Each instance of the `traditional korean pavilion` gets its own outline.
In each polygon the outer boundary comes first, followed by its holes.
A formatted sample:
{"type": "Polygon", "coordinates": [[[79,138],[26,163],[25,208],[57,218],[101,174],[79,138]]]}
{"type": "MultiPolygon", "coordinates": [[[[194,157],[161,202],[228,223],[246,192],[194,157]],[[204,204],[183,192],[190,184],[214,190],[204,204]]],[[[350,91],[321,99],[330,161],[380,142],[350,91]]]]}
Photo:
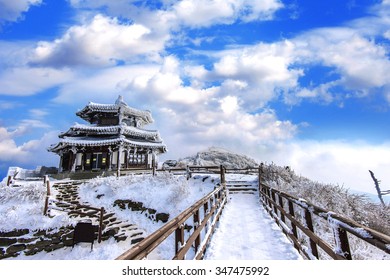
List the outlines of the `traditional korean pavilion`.
{"type": "Polygon", "coordinates": [[[100,104],[91,102],[75,114],[89,123],[88,125],[80,124],[75,124],[67,131],[59,135],[60,140],[58,144],[51,146],[48,150],[57,154],[60,156],[59,172],[69,172],[108,171],[119,171],[122,169],[141,168],[150,169],[156,166],[158,154],[164,153],[167,149],[160,136],[158,131],[154,130],[146,130],[143,127],[153,122],[151,112],[139,110],[129,107],[123,100],[120,95],[114,104],[100,104]]]}

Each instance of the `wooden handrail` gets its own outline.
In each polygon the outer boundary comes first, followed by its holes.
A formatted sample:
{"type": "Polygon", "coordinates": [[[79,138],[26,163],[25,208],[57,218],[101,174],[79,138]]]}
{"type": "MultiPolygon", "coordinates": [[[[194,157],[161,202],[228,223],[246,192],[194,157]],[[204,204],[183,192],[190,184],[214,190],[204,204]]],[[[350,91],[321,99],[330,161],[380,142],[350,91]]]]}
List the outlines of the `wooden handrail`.
{"type": "Polygon", "coordinates": [[[262,202],[265,208],[278,224],[283,224],[282,229],[285,234],[289,236],[294,243],[295,247],[308,258],[319,259],[317,246],[324,250],[332,259],[352,259],[352,255],[350,250],[347,232],[354,235],[360,239],[382,250],[387,253],[390,253],[390,237],[384,234],[362,225],[354,221],[335,213],[326,210],[304,200],[297,198],[279,190],[273,189],[259,181],[259,191],[262,198],[262,202]],[[334,233],[336,248],[334,248],[316,234],[311,219],[313,214],[327,221],[334,233]],[[298,240],[297,228],[310,239],[310,247],[308,252],[298,240]],[[296,218],[298,211],[294,210],[297,206],[304,211],[304,224],[296,218]],[[287,218],[291,224],[291,228],[288,227],[283,220],[287,218]],[[285,210],[283,201],[287,201],[289,211],[285,210]]]}
{"type": "MultiPolygon", "coordinates": [[[[220,217],[216,211],[223,207],[226,202],[226,188],[224,184],[220,186],[195,203],[169,222],[133,247],[118,257],[117,260],[139,260],[146,257],[157,247],[174,232],[176,232],[176,254],[172,259],[184,259],[185,255],[191,247],[196,240],[198,247],[200,244],[200,233],[205,227],[208,221],[214,214],[215,217],[211,224],[214,224],[216,219],[220,217]],[[209,209],[203,205],[208,204],[212,206],[209,212],[206,214],[201,222],[194,231],[187,241],[184,240],[184,223],[193,215],[198,216],[194,219],[199,219],[199,212],[201,207],[204,207],[205,211],[209,209]]],[[[196,252],[196,258],[203,253],[205,246],[203,246],[200,251],[196,252]]]]}

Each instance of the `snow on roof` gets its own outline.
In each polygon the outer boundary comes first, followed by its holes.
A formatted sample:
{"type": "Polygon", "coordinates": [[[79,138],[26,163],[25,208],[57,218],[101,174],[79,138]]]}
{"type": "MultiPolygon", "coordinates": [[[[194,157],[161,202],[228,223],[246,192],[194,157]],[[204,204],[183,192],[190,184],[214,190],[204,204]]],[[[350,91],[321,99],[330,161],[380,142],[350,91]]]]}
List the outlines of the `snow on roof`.
{"type": "Polygon", "coordinates": [[[120,113],[119,112],[120,107],[122,113],[126,116],[132,116],[137,117],[143,120],[144,124],[149,124],[154,122],[154,121],[149,110],[140,110],[130,107],[124,102],[116,102],[116,104],[105,104],[90,102],[85,107],[77,112],[76,111],[76,115],[84,119],[89,119],[89,115],[95,112],[120,113]]]}
{"type": "Polygon", "coordinates": [[[107,126],[93,126],[80,124],[76,124],[72,126],[68,132],[63,133],[59,136],[65,136],[71,133],[69,132],[72,131],[76,131],[93,132],[99,134],[107,134],[118,133],[121,128],[122,130],[123,135],[127,136],[131,136],[144,137],[151,138],[160,139],[160,136],[157,130],[147,130],[135,127],[123,125],[107,126]]]}
{"type": "Polygon", "coordinates": [[[108,139],[98,139],[90,137],[78,137],[64,138],[59,141],[59,143],[49,148],[49,151],[55,152],[62,149],[65,146],[88,146],[92,147],[101,146],[106,146],[117,145],[122,143],[132,147],[144,148],[148,148],[157,149],[155,148],[166,150],[166,146],[161,142],[151,142],[147,141],[130,139],[126,139],[126,138],[122,136],[108,139]]]}

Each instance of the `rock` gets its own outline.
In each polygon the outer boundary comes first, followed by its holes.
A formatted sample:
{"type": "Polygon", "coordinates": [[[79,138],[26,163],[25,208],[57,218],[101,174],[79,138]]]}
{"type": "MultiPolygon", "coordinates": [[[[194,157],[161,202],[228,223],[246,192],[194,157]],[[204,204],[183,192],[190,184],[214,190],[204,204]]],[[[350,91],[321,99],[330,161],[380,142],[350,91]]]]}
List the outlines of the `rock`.
{"type": "Polygon", "coordinates": [[[26,249],[26,245],[24,244],[15,244],[17,245],[13,245],[7,248],[6,252],[7,254],[11,254],[16,253],[22,251],[26,249]]]}
{"type": "Polygon", "coordinates": [[[46,230],[39,230],[37,231],[32,235],[37,236],[42,236],[46,235],[46,230]]]}
{"type": "Polygon", "coordinates": [[[156,221],[160,221],[164,223],[166,223],[169,219],[169,214],[163,213],[157,213],[156,216],[156,221]]]}
{"type": "Polygon", "coordinates": [[[37,240],[39,238],[35,237],[32,237],[34,238],[18,238],[17,241],[18,243],[22,243],[26,244],[27,243],[31,243],[37,240]]]}
{"type": "Polygon", "coordinates": [[[117,233],[118,235],[118,233],[120,229],[119,227],[114,227],[112,228],[107,231],[103,233],[103,236],[115,236],[117,233]]]}
{"type": "Polygon", "coordinates": [[[127,237],[126,235],[122,235],[118,236],[114,236],[114,237],[117,242],[124,241],[128,238],[127,237]]]}
{"type": "Polygon", "coordinates": [[[35,255],[35,254],[40,252],[43,251],[43,248],[33,248],[29,250],[27,250],[23,253],[27,256],[35,255]]]}
{"type": "Polygon", "coordinates": [[[139,238],[133,239],[131,241],[131,244],[134,244],[138,243],[144,239],[143,237],[139,238]]]}
{"type": "Polygon", "coordinates": [[[16,243],[17,241],[17,239],[13,238],[0,238],[0,245],[1,247],[5,247],[16,243]]]}
{"type": "MultiPolygon", "coordinates": [[[[104,220],[108,220],[107,219],[112,217],[116,214],[112,213],[108,213],[110,214],[105,214],[103,217],[104,220]]],[[[115,207],[115,202],[114,205],[115,207]]]]}
{"type": "Polygon", "coordinates": [[[16,230],[15,230],[7,232],[0,232],[0,237],[17,237],[25,235],[29,233],[29,229],[18,229],[16,230]]]}
{"type": "Polygon", "coordinates": [[[53,244],[51,245],[44,248],[46,249],[43,249],[47,252],[50,252],[55,250],[60,249],[66,246],[63,244],[53,244]]]}
{"type": "Polygon", "coordinates": [[[5,254],[2,256],[0,256],[0,259],[4,259],[13,257],[17,257],[20,253],[18,252],[14,252],[16,253],[5,254]]]}
{"type": "Polygon", "coordinates": [[[51,241],[49,240],[44,240],[40,241],[35,242],[37,243],[32,244],[28,244],[27,247],[29,249],[37,248],[42,249],[44,249],[46,246],[51,245],[51,241]]]}

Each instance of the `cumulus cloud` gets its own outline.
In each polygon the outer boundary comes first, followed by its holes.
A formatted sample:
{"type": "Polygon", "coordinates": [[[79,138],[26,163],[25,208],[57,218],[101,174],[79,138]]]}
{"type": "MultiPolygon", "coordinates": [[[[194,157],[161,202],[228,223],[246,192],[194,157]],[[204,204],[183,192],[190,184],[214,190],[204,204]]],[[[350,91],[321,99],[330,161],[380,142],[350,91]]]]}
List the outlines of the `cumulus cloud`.
{"type": "MultiPolygon", "coordinates": [[[[132,81],[130,81],[128,86],[130,90],[142,93],[149,96],[148,98],[151,100],[169,103],[192,105],[205,102],[217,93],[218,89],[217,87],[200,88],[185,85],[182,79],[181,74],[182,68],[178,59],[173,56],[167,56],[158,72],[149,76],[143,76],[142,82],[139,82],[141,78],[137,77],[132,81]]],[[[200,68],[191,68],[187,73],[192,73],[198,76],[203,74],[203,70],[200,68]]]]}
{"type": "Polygon", "coordinates": [[[254,46],[247,46],[227,51],[223,51],[219,54],[221,57],[214,65],[214,74],[223,80],[222,84],[223,92],[230,94],[237,94],[245,103],[247,109],[251,110],[262,107],[268,102],[277,96],[279,91],[287,90],[296,87],[298,79],[302,74],[302,69],[291,67],[297,58],[294,57],[295,51],[294,45],[289,41],[283,41],[271,44],[261,43],[254,46]]]}
{"type": "Polygon", "coordinates": [[[38,43],[32,62],[41,65],[46,65],[55,67],[85,65],[98,66],[106,66],[115,65],[123,61],[134,61],[139,56],[147,57],[151,59],[159,58],[158,52],[164,49],[165,39],[156,38],[151,34],[151,30],[147,27],[141,24],[121,24],[117,18],[112,18],[98,14],[89,22],[69,28],[62,37],[51,42],[43,41],[38,43]]]}
{"type": "Polygon", "coordinates": [[[56,165],[56,161],[55,157],[47,152],[46,149],[51,143],[55,143],[57,136],[57,132],[50,132],[46,133],[39,139],[30,140],[26,142],[21,144],[17,144],[15,140],[16,135],[14,131],[10,131],[4,127],[0,127],[0,155],[1,153],[0,163],[22,164],[27,164],[32,167],[39,165],[56,165]],[[41,155],[38,157],[35,155],[41,155]]]}
{"type": "Polygon", "coordinates": [[[151,8],[147,9],[136,4],[137,1],[132,1],[122,0],[118,1],[100,0],[70,0],[71,4],[75,7],[80,8],[98,8],[105,7],[109,13],[115,16],[129,17],[141,21],[145,20],[144,14],[151,11],[150,18],[156,18],[161,17],[165,18],[160,23],[170,28],[175,28],[179,25],[195,28],[200,27],[206,27],[218,24],[230,24],[238,20],[246,22],[252,21],[272,19],[275,12],[284,7],[281,1],[277,0],[265,0],[261,1],[251,0],[192,0],[170,1],[162,1],[162,6],[157,9],[151,8]]]}
{"type": "Polygon", "coordinates": [[[186,26],[195,27],[201,27],[210,26],[216,24],[229,24],[234,22],[238,19],[248,22],[258,20],[266,20],[271,19],[275,11],[283,7],[282,3],[280,1],[270,0],[265,1],[239,0],[189,0],[183,0],[176,3],[172,8],[179,22],[186,26]]]}
{"type": "Polygon", "coordinates": [[[121,94],[125,96],[128,101],[130,99],[132,104],[138,103],[139,99],[134,97],[132,88],[128,88],[128,84],[131,83],[139,87],[143,87],[151,77],[159,72],[160,65],[144,63],[146,64],[138,64],[115,67],[109,67],[93,71],[87,73],[79,72],[77,78],[76,78],[60,87],[58,95],[54,100],[56,103],[69,104],[77,104],[77,106],[83,106],[87,102],[92,101],[109,103],[115,101],[116,95],[121,94]]]}
{"type": "Polygon", "coordinates": [[[370,88],[381,87],[388,83],[390,76],[390,62],[388,58],[386,49],[373,41],[363,37],[355,30],[348,28],[324,28],[310,31],[305,33],[294,40],[297,49],[297,53],[303,62],[312,63],[319,63],[325,66],[334,67],[337,72],[341,75],[341,84],[350,89],[357,90],[369,90],[370,88]]]}
{"type": "Polygon", "coordinates": [[[7,21],[12,22],[19,20],[22,16],[23,13],[28,11],[30,7],[34,5],[38,5],[42,3],[42,0],[11,0],[13,1],[5,0],[0,0],[0,24],[7,21]]]}

